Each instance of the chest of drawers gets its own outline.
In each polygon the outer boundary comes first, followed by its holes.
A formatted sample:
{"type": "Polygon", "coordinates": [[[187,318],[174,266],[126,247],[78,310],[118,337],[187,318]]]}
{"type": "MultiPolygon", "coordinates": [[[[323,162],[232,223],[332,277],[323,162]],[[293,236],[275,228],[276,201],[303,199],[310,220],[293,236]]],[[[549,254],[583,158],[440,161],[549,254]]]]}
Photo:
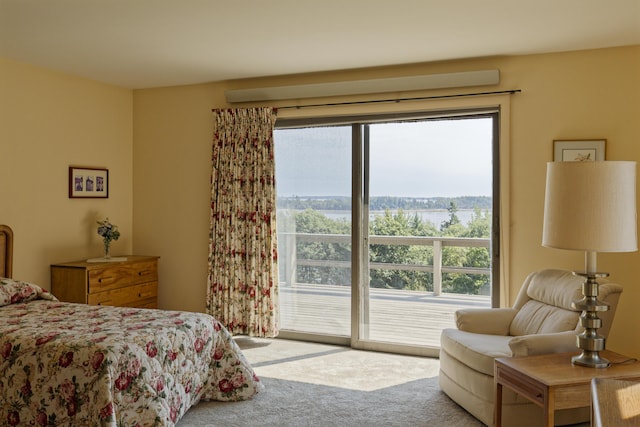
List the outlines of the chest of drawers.
{"type": "Polygon", "coordinates": [[[158,268],[158,256],[142,256],[128,255],[126,261],[89,263],[85,261],[68,262],[51,265],[51,293],[62,301],[97,305],[120,306],[147,308],[157,308],[158,268]]]}

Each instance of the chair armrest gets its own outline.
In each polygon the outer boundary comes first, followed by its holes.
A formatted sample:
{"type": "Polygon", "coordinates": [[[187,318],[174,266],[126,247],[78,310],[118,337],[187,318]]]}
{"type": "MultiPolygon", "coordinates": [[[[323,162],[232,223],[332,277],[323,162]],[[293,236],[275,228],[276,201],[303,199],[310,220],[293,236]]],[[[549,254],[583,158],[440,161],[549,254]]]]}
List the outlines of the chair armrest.
{"type": "Polygon", "coordinates": [[[461,309],[456,311],[455,316],[456,325],[459,330],[474,333],[507,336],[509,333],[509,328],[512,321],[516,314],[517,310],[512,308],[492,308],[488,309],[461,309]]]}
{"type": "Polygon", "coordinates": [[[577,332],[574,330],[556,333],[542,334],[536,334],[517,336],[510,340],[509,345],[513,357],[527,356],[541,354],[559,353],[564,352],[577,351],[576,338],[577,332]]]}

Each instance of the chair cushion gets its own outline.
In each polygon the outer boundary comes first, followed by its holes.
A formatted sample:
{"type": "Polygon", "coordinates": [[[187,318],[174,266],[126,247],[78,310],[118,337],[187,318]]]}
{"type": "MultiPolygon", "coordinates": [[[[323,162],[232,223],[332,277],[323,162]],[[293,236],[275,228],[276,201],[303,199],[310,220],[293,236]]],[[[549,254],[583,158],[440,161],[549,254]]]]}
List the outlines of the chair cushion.
{"type": "Polygon", "coordinates": [[[494,370],[494,359],[498,357],[511,357],[512,355],[508,342],[513,338],[509,336],[492,335],[472,333],[451,328],[442,330],[441,339],[441,348],[454,358],[462,362],[470,368],[488,375],[493,376],[494,370]]]}
{"type": "Polygon", "coordinates": [[[570,272],[558,270],[544,270],[531,276],[526,292],[529,299],[520,307],[509,328],[509,335],[518,336],[534,334],[563,332],[576,329],[579,319],[580,312],[575,310],[571,306],[572,302],[581,298],[583,279],[574,275],[570,272]]]}
{"type": "Polygon", "coordinates": [[[534,300],[530,300],[517,312],[510,326],[509,334],[513,336],[518,336],[534,334],[541,334],[561,332],[575,330],[579,320],[580,312],[568,310],[534,300]]]}
{"type": "Polygon", "coordinates": [[[573,310],[571,306],[572,301],[582,298],[582,285],[584,279],[567,271],[549,270],[544,270],[532,276],[531,281],[527,289],[527,294],[530,299],[538,301],[542,303],[569,310],[573,310]]]}

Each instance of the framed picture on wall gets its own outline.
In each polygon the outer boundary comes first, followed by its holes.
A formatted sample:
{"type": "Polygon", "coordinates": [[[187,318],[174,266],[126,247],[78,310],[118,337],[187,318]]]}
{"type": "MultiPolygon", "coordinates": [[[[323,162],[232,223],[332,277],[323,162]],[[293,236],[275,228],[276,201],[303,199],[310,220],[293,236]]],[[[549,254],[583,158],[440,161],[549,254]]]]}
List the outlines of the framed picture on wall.
{"type": "Polygon", "coordinates": [[[592,140],[554,140],[554,161],[605,161],[605,149],[606,139],[594,139],[592,140]]]}
{"type": "Polygon", "coordinates": [[[108,198],[109,194],[109,173],[108,169],[103,168],[83,167],[69,166],[69,198],[108,198]]]}

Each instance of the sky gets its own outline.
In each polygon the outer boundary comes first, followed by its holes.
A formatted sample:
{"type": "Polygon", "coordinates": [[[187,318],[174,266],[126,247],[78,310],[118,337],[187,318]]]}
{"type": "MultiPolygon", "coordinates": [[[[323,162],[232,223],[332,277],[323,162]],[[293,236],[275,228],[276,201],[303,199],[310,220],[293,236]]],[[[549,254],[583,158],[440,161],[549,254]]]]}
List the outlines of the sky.
{"type": "MultiPolygon", "coordinates": [[[[370,196],[428,197],[491,196],[492,186],[492,120],[488,118],[427,121],[406,123],[370,124],[371,153],[370,158],[370,196]]],[[[336,127],[275,130],[276,184],[278,196],[351,196],[351,128],[347,126],[336,127]]]]}

